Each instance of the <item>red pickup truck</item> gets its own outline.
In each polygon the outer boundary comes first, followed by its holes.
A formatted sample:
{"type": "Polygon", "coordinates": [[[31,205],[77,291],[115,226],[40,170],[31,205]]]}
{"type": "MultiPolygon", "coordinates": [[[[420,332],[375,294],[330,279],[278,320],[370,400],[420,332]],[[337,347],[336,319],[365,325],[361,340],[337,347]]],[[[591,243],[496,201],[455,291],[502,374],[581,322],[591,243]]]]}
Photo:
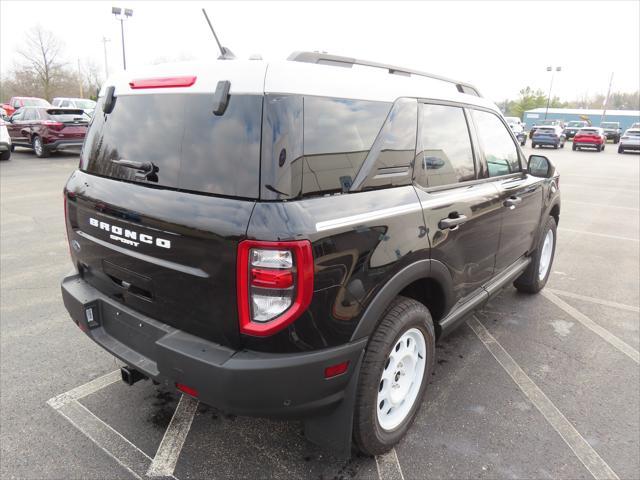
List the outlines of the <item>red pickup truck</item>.
{"type": "Polygon", "coordinates": [[[46,107],[52,106],[47,100],[41,98],[35,97],[12,97],[8,103],[0,105],[6,112],[9,117],[17,110],[25,106],[46,107]]]}

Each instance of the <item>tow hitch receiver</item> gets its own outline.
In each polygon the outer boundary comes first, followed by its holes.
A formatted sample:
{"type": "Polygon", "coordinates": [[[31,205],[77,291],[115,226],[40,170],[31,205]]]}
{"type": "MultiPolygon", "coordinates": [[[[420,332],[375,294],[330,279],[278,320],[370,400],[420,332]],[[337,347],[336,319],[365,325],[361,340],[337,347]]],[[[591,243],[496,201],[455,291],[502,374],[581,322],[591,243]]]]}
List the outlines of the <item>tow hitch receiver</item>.
{"type": "Polygon", "coordinates": [[[130,386],[139,381],[148,378],[144,374],[137,370],[125,366],[121,368],[121,374],[123,382],[130,386]]]}

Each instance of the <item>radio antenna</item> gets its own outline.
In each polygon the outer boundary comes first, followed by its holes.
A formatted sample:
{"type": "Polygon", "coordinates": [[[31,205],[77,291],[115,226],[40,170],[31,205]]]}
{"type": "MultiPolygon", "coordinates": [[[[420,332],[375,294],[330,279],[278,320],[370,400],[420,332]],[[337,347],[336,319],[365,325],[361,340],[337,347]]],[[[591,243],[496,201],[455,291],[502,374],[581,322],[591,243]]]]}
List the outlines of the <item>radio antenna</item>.
{"type": "Polygon", "coordinates": [[[231,60],[236,58],[234,54],[226,47],[222,46],[220,42],[210,21],[205,9],[202,7],[202,11],[212,33],[219,48],[221,53],[218,59],[225,60],[231,60]]]}

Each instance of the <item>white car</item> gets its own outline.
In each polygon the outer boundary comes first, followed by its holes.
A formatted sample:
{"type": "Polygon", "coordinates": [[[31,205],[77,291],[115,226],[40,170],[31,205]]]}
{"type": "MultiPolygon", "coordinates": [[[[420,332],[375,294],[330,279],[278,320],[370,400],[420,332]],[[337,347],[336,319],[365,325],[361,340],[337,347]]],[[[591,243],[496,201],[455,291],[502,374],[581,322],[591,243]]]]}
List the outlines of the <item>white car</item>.
{"type": "Polygon", "coordinates": [[[618,148],[618,153],[624,153],[625,150],[640,150],[640,128],[631,128],[626,130],[620,140],[618,148]]]}
{"type": "Polygon", "coordinates": [[[12,146],[11,139],[8,132],[6,125],[4,121],[0,120],[0,160],[10,160],[12,146]]]}
{"type": "Polygon", "coordinates": [[[64,108],[75,108],[84,110],[84,112],[91,116],[92,116],[96,106],[96,102],[90,99],[76,98],[57,97],[53,99],[52,104],[54,106],[64,108]]]}

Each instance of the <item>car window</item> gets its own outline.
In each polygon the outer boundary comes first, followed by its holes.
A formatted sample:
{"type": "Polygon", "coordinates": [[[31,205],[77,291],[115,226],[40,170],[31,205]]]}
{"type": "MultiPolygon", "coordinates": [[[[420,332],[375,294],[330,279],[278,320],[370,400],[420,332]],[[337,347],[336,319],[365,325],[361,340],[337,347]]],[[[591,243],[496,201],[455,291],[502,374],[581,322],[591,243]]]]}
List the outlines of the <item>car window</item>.
{"type": "Polygon", "coordinates": [[[420,134],[422,150],[418,155],[420,165],[416,164],[416,182],[420,185],[430,187],[457,183],[476,179],[474,160],[469,131],[463,108],[459,107],[427,104],[423,104],[421,108],[421,130],[420,134]]]}
{"type": "Polygon", "coordinates": [[[22,119],[25,121],[35,120],[36,118],[36,113],[34,109],[26,109],[22,119]]]}
{"type": "Polygon", "coordinates": [[[310,195],[333,191],[341,191],[345,185],[352,182],[366,157],[391,108],[391,104],[386,102],[366,101],[335,98],[304,97],[304,151],[302,177],[302,195],[310,195]]]}
{"type": "Polygon", "coordinates": [[[24,110],[18,110],[10,117],[12,122],[15,121],[19,121],[23,119],[24,110]]]}
{"type": "Polygon", "coordinates": [[[12,104],[13,108],[18,108],[23,105],[22,104],[20,100],[14,100],[14,102],[12,104]]]}
{"type": "Polygon", "coordinates": [[[485,111],[473,110],[473,116],[476,127],[479,140],[487,165],[489,176],[492,177],[513,173],[521,171],[520,161],[517,148],[507,128],[500,120],[497,115],[485,111]]]}
{"type": "Polygon", "coordinates": [[[61,102],[60,106],[63,107],[67,107],[71,106],[71,102],[67,100],[65,100],[61,102]]]}

